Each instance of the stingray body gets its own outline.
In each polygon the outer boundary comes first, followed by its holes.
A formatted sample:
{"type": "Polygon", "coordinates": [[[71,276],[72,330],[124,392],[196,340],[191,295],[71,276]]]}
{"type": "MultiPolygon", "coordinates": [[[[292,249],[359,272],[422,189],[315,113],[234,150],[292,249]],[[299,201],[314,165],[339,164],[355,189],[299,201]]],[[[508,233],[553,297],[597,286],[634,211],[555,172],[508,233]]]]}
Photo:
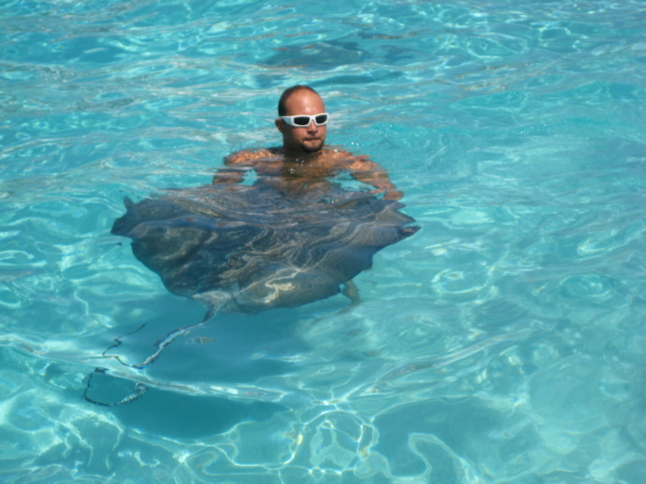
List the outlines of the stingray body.
{"type": "Polygon", "coordinates": [[[279,307],[297,306],[337,294],[341,285],[371,266],[373,255],[382,248],[412,235],[419,228],[409,225],[415,221],[398,210],[404,206],[397,202],[384,200],[358,191],[347,191],[340,188],[303,196],[288,196],[268,186],[225,185],[214,184],[190,189],[167,190],[166,194],[134,203],[126,198],[127,213],[115,221],[111,233],[132,238],[133,253],[143,263],[160,276],[166,288],[174,294],[202,299],[219,310],[253,312],[279,307]]]}

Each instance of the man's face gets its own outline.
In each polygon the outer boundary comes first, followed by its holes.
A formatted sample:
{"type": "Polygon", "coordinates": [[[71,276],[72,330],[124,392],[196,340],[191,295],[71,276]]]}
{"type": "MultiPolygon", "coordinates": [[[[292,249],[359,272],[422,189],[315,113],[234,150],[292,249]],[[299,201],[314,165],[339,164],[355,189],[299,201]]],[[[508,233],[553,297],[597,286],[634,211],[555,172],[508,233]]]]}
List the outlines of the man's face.
{"type": "MultiPolygon", "coordinates": [[[[283,146],[287,152],[298,153],[313,153],[318,151],[322,148],[325,141],[327,129],[327,125],[319,126],[313,121],[306,127],[294,127],[289,125],[279,117],[276,121],[276,125],[283,135],[283,146]]],[[[325,106],[320,96],[308,90],[302,89],[293,93],[285,102],[286,115],[290,116],[297,115],[313,115],[325,112],[325,106]]]]}

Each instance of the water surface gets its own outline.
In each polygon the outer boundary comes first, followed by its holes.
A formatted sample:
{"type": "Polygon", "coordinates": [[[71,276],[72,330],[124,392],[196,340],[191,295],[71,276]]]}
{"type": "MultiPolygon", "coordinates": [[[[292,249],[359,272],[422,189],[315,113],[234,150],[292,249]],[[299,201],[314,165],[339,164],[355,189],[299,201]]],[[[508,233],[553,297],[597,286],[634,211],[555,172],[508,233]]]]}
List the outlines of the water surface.
{"type": "Polygon", "coordinates": [[[218,483],[642,483],[646,474],[644,224],[646,9],[641,1],[453,1],[331,1],[324,4],[251,1],[7,1],[0,8],[0,406],[0,478],[5,482],[218,483]],[[320,91],[332,116],[327,140],[382,164],[405,195],[405,210],[423,227],[415,236],[377,253],[372,269],[356,277],[363,303],[348,310],[342,295],[297,308],[246,315],[224,315],[173,342],[154,364],[141,371],[122,364],[142,361],[168,331],[202,320],[204,306],[169,294],[158,279],[132,256],[128,240],[110,235],[111,223],[124,213],[123,196],[139,199],[167,187],[189,187],[207,183],[225,155],[242,148],[277,145],[281,140],[273,125],[276,101],[284,87],[305,82],[320,91]],[[131,404],[103,408],[82,399],[89,382],[95,398],[118,400],[138,383],[149,390],[131,404]]]}

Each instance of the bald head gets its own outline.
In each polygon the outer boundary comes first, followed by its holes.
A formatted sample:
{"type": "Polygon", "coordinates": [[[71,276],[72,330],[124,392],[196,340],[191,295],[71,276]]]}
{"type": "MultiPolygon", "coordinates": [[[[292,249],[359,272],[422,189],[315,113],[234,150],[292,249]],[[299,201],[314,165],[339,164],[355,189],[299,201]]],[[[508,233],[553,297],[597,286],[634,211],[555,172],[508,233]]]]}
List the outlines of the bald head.
{"type": "Polygon", "coordinates": [[[305,85],[296,85],[286,89],[282,94],[279,100],[278,105],[278,115],[281,116],[289,115],[286,109],[286,102],[289,97],[293,94],[300,91],[307,91],[320,97],[316,91],[310,87],[305,85]]]}

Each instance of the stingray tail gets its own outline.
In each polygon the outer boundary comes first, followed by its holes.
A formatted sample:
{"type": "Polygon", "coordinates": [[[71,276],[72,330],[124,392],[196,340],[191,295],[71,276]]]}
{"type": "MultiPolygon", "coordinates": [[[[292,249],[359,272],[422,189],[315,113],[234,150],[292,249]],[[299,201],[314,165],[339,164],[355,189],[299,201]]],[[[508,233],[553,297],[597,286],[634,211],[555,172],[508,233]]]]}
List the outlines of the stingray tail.
{"type": "Polygon", "coordinates": [[[96,375],[105,375],[108,370],[103,368],[96,368],[93,373],[90,374],[83,396],[85,400],[96,405],[110,407],[116,406],[131,402],[137,399],[145,393],[147,389],[147,387],[141,383],[137,382],[132,391],[120,400],[116,402],[108,402],[99,400],[90,396],[89,394],[93,386],[94,379],[96,375]]]}
{"type": "MultiPolygon", "coordinates": [[[[153,363],[170,344],[178,337],[184,335],[197,328],[202,326],[215,317],[218,309],[216,305],[210,305],[204,317],[200,322],[173,330],[157,342],[156,347],[156,351],[137,364],[132,364],[125,361],[118,355],[107,355],[109,351],[120,346],[122,343],[121,339],[139,331],[148,324],[145,323],[135,330],[131,332],[124,334],[114,339],[114,343],[103,352],[102,356],[116,359],[120,363],[125,366],[139,370],[144,369],[153,363]]],[[[106,375],[109,370],[105,368],[96,368],[93,373],[89,376],[83,396],[84,399],[96,405],[112,407],[131,402],[142,396],[146,392],[147,387],[141,383],[136,383],[133,390],[118,402],[110,403],[98,400],[90,396],[90,392],[93,386],[93,382],[96,375],[106,375]]]]}

